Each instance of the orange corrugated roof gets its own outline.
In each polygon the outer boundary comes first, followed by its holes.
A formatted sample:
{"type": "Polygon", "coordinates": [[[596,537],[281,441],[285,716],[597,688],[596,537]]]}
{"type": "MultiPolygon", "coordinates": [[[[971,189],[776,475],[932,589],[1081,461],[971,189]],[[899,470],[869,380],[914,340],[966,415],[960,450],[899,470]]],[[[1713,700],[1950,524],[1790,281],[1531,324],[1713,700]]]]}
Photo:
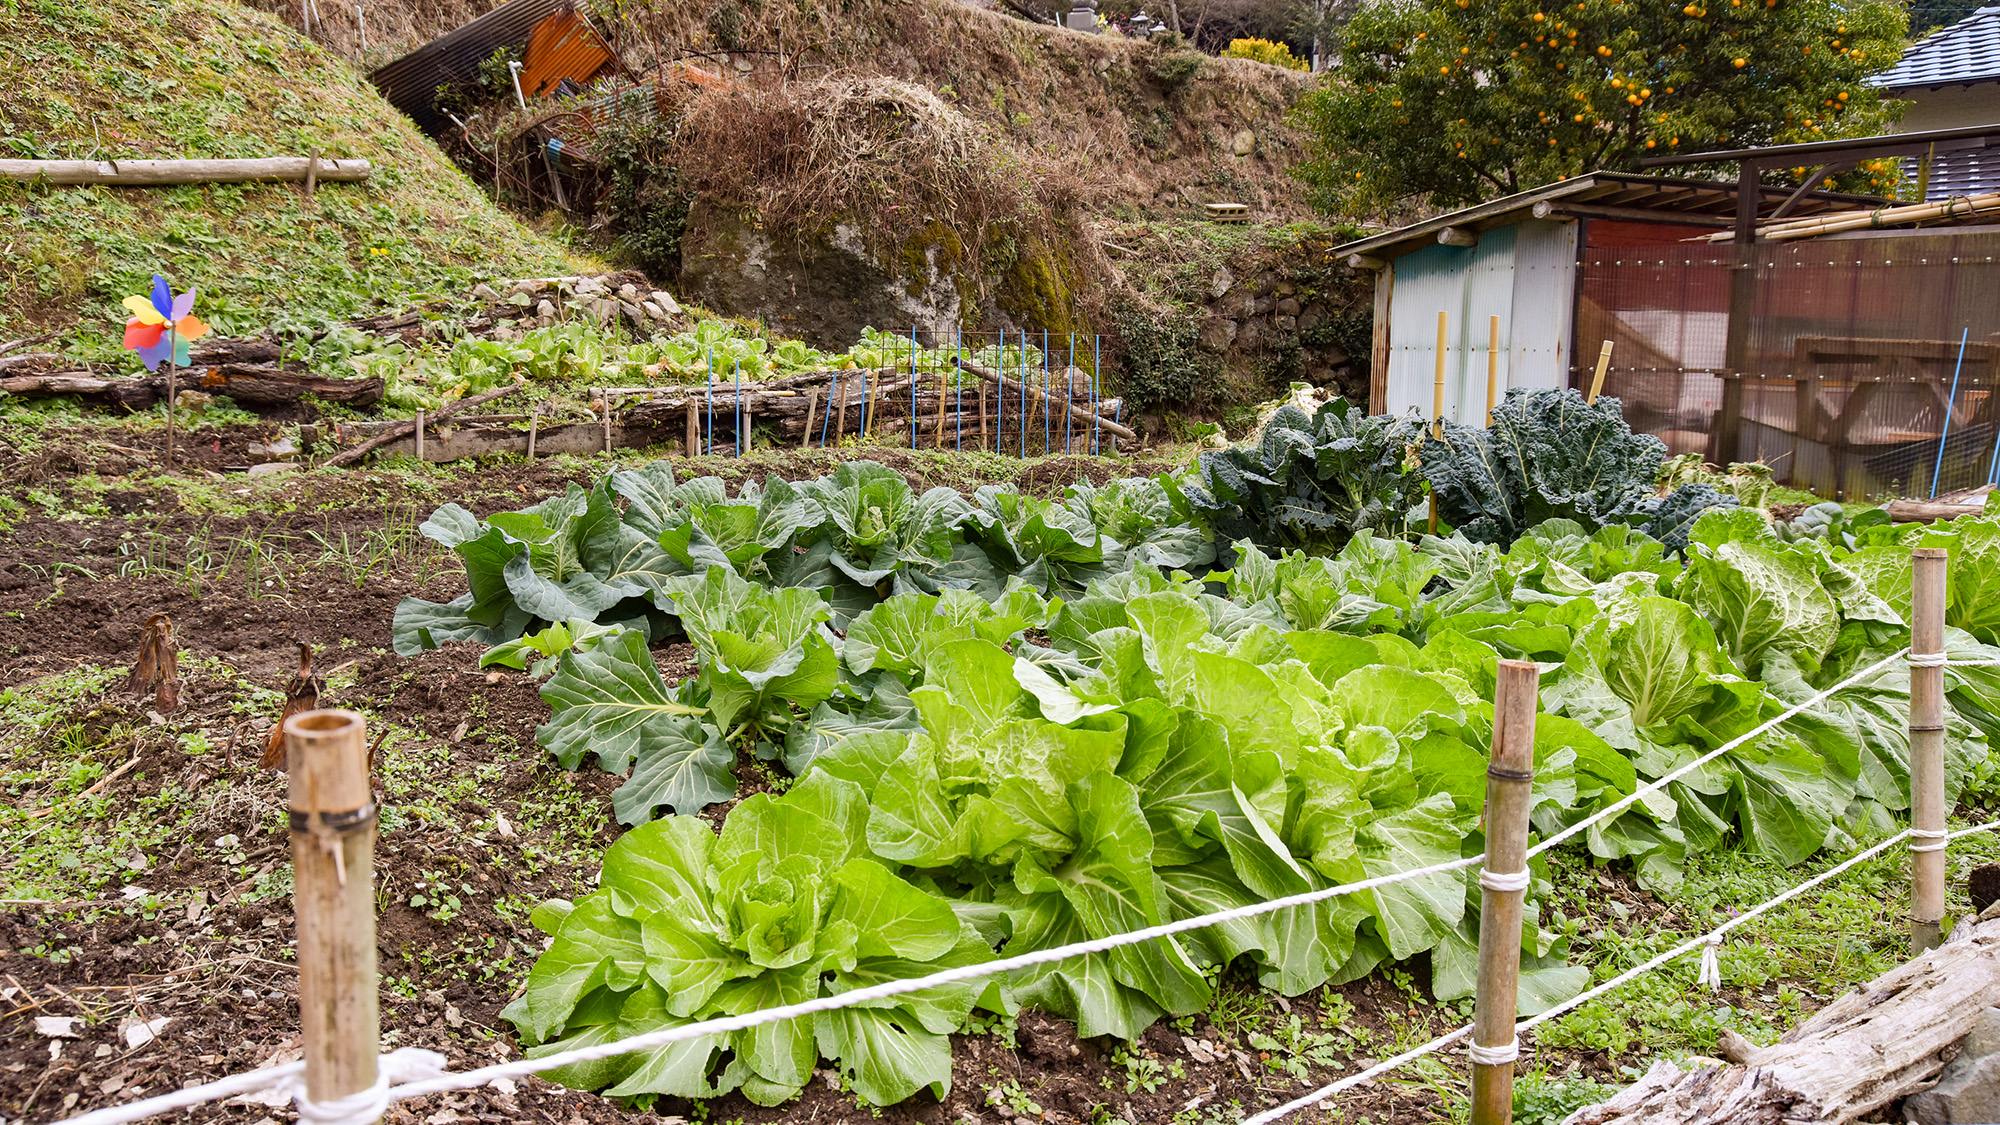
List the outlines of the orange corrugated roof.
{"type": "Polygon", "coordinates": [[[574,11],[557,11],[539,22],[530,33],[520,80],[524,94],[533,97],[553,91],[565,78],[584,86],[613,62],[611,53],[584,19],[574,11]]]}

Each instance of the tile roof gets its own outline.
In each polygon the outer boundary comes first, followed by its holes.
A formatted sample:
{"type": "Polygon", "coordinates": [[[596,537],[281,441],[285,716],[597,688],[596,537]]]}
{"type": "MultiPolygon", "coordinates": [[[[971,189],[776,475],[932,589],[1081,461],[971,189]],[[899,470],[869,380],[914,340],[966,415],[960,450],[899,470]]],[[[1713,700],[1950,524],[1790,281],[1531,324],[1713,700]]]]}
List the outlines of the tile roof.
{"type": "Polygon", "coordinates": [[[2000,5],[1980,8],[1960,22],[1940,30],[1910,48],[1895,66],[1869,77],[1870,85],[1889,90],[1902,90],[2000,80],[2000,5]]]}

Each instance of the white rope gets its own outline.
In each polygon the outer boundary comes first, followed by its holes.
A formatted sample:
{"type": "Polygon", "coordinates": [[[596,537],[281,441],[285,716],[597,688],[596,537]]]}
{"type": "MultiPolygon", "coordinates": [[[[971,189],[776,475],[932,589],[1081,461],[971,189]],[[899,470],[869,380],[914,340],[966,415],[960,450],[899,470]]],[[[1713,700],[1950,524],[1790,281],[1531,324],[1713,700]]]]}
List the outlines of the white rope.
{"type": "Polygon", "coordinates": [[[1913,668],[1922,668],[1943,667],[1950,663],[1949,655],[1944,652],[1922,653],[1909,652],[1907,659],[1909,666],[1913,668]]]}
{"type": "Polygon", "coordinates": [[[1518,1059],[1520,1051],[1520,1043],[1517,1035],[1513,1040],[1506,1044],[1495,1047],[1482,1046],[1475,1043],[1469,1045],[1467,1050],[1469,1061],[1478,1065],[1494,1066],[1512,1063],[1518,1059]]]}
{"type": "Polygon", "coordinates": [[[1719,954],[1723,938],[1719,935],[1712,935],[1704,942],[1700,968],[1696,985],[1708,987],[1711,992],[1719,992],[1721,985],[1719,954]]]}
{"type": "Polygon", "coordinates": [[[1982,824],[1962,829],[1949,833],[1945,839],[1954,839],[2000,828],[2000,820],[1995,820],[1982,824]]]}
{"type": "Polygon", "coordinates": [[[321,1125],[363,1125],[380,1117],[388,1104],[391,1085],[441,1073],[448,1061],[436,1052],[406,1046],[380,1056],[375,1085],[342,1099],[316,1103],[305,1098],[303,1060],[243,1073],[135,1102],[96,1110],[67,1120],[64,1125],[117,1125],[209,1102],[272,1089],[284,1090],[295,1099],[301,1119],[321,1125]]]}
{"type": "Polygon", "coordinates": [[[1907,831],[1913,842],[1908,849],[1913,853],[1923,853],[1945,851],[1948,845],[1947,841],[1952,838],[1951,833],[1943,830],[1933,830],[1912,828],[1907,831]],[[1916,843],[1917,840],[1932,841],[1928,843],[1916,843]]]}
{"type": "Polygon", "coordinates": [[[1434,1040],[1370,1067],[1356,1074],[1343,1078],[1284,1104],[1244,1120],[1240,1125],[1268,1125],[1291,1113],[1319,1103],[1337,1094],[1441,1049],[1469,1035],[1473,1030],[1472,1025],[1465,1025],[1434,1040]]]}
{"type": "Polygon", "coordinates": [[[1949,667],[2000,667],[2000,659],[1987,659],[1985,660],[1950,660],[1944,661],[1944,666],[1949,667]]]}
{"type": "Polygon", "coordinates": [[[1844,873],[1853,867],[1889,849],[1907,837],[1907,831],[1897,833],[1819,875],[1749,909],[1702,935],[1697,936],[1650,960],[1564,1002],[1516,1024],[1517,1034],[1565,1013],[1724,935],[1739,926],[1844,873]]]}
{"type": "Polygon", "coordinates": [[[1884,658],[1783,712],[1748,732],[1654,781],[1598,812],[1567,827],[1528,849],[1527,856],[1532,857],[1597,824],[1620,815],[1645,796],[1663,789],[1669,784],[1765,733],[1780,723],[1787,721],[1834,694],[1870,677],[1908,654],[1905,649],[1884,658]]]}
{"type": "Polygon", "coordinates": [[[1531,873],[1526,869],[1512,873],[1498,873],[1482,868],[1479,877],[1480,885],[1486,890],[1503,893],[1527,891],[1531,882],[1531,873]]]}

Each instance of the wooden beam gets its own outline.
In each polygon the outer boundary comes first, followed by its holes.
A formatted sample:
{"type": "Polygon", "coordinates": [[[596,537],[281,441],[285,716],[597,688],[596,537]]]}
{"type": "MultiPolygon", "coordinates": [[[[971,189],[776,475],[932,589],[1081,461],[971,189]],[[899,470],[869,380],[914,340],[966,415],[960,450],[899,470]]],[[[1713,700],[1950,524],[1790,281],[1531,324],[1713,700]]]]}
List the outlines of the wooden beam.
{"type": "Polygon", "coordinates": [[[1534,205],[1533,214],[1537,219],[1586,217],[1724,228],[1731,226],[1732,218],[1707,213],[1587,204],[1573,204],[1545,201],[1534,205]]]}
{"type": "Polygon", "coordinates": [[[1479,234],[1472,230],[1456,227],[1444,227],[1437,232],[1437,242],[1443,245],[1466,248],[1475,247],[1479,241],[1479,234]]]}
{"type": "Polygon", "coordinates": [[[147,160],[96,161],[0,159],[0,179],[43,181],[59,185],[83,185],[146,186],[203,183],[304,181],[310,176],[318,182],[358,182],[368,179],[373,168],[366,159],[327,160],[309,157],[276,157],[249,159],[147,160]]]}
{"type": "Polygon", "coordinates": [[[1386,267],[1388,263],[1385,259],[1361,254],[1351,254],[1345,257],[1345,263],[1349,268],[1357,270],[1377,271],[1386,267]]]}

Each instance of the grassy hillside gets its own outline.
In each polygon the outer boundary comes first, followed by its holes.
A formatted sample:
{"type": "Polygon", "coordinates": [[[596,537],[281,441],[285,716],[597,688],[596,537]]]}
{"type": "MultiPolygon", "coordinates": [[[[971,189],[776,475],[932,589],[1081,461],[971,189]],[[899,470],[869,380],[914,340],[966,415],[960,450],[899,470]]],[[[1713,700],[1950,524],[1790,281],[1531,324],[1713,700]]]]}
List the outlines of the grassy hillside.
{"type": "Polygon", "coordinates": [[[11,157],[74,159],[320,155],[368,158],[377,170],[368,183],[323,185],[309,203],[295,184],[87,189],[0,181],[0,340],[60,329],[85,351],[116,347],[122,296],[141,291],[155,271],[203,290],[202,314],[224,332],[252,331],[276,320],[348,315],[427,293],[463,292],[477,276],[561,273],[582,264],[496,207],[351,68],[267,15],[225,0],[0,0],[0,151],[11,157]]]}

